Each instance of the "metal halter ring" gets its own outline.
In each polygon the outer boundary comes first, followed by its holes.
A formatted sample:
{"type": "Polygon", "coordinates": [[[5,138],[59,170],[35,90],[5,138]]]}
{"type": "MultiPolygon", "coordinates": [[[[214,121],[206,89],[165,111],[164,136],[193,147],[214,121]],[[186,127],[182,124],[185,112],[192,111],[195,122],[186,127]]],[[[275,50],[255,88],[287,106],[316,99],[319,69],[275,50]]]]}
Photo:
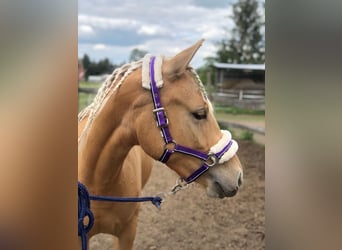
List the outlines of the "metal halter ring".
{"type": "Polygon", "coordinates": [[[210,167],[214,166],[215,165],[216,165],[219,160],[217,156],[214,154],[209,154],[208,158],[205,163],[210,167]]]}
{"type": "Polygon", "coordinates": [[[174,150],[177,144],[175,140],[171,140],[173,141],[164,144],[164,150],[167,149],[172,150],[170,151],[174,152],[174,150]],[[171,145],[170,147],[168,146],[171,145]]]}

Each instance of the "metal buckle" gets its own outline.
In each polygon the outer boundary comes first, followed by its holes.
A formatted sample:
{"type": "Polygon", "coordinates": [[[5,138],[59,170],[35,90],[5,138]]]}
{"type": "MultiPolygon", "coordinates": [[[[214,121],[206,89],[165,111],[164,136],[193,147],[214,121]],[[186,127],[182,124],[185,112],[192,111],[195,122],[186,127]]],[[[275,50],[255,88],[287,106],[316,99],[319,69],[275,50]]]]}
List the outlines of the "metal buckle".
{"type": "Polygon", "coordinates": [[[152,112],[155,113],[161,111],[165,112],[165,111],[164,107],[160,107],[160,108],[153,109],[152,112]]]}
{"type": "Polygon", "coordinates": [[[217,156],[214,154],[210,154],[209,153],[208,158],[205,163],[210,167],[214,166],[215,165],[216,165],[219,160],[217,156]]]}
{"type": "Polygon", "coordinates": [[[162,107],[154,109],[151,111],[155,114],[157,122],[156,122],[158,127],[167,127],[169,123],[164,107],[162,107]],[[165,120],[165,123],[161,124],[159,124],[158,113],[161,112],[162,112],[162,114],[165,120]]]}

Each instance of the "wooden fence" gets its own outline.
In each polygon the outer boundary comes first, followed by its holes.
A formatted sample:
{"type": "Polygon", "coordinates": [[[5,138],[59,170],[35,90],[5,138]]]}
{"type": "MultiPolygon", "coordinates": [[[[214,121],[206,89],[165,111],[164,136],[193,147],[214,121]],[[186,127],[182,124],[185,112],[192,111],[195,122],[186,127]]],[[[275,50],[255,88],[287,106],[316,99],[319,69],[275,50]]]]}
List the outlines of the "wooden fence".
{"type": "Polygon", "coordinates": [[[215,92],[211,93],[211,98],[213,102],[225,105],[234,106],[242,108],[259,109],[261,110],[265,108],[265,89],[229,89],[221,88],[218,85],[215,92]]]}
{"type": "Polygon", "coordinates": [[[263,89],[252,90],[250,89],[228,89],[222,88],[219,86],[218,85],[216,92],[216,94],[224,96],[241,100],[247,99],[258,100],[264,100],[265,96],[265,90],[263,89]]]}

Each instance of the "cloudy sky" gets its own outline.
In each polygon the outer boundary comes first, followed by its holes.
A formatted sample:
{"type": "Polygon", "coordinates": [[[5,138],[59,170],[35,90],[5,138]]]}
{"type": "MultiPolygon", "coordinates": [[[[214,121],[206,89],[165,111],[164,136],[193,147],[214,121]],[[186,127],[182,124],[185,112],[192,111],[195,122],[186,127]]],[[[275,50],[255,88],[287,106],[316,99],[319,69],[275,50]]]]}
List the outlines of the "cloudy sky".
{"type": "Polygon", "coordinates": [[[151,0],[78,0],[78,38],[79,40],[78,53],[81,58],[86,52],[92,60],[98,60],[107,57],[115,64],[127,62],[131,51],[135,48],[143,49],[153,54],[163,54],[167,56],[171,56],[194,43],[201,38],[207,39],[204,44],[196,55],[192,62],[193,66],[197,67],[202,65],[204,57],[214,55],[216,48],[214,42],[228,36],[225,30],[230,28],[234,25],[232,21],[228,16],[232,13],[231,4],[237,0],[183,0],[179,1],[161,0],[157,1],[151,0]]]}

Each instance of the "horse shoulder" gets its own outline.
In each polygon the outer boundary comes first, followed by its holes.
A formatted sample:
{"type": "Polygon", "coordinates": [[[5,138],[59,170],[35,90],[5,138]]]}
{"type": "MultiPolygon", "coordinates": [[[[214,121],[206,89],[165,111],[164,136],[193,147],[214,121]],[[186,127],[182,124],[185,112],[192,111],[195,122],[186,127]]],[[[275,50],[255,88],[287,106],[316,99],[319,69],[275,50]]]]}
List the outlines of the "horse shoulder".
{"type": "Polygon", "coordinates": [[[141,189],[143,188],[147,181],[151,173],[154,162],[154,159],[153,159],[148,155],[144,152],[140,146],[134,146],[130,151],[126,158],[124,163],[124,167],[131,168],[137,175],[138,180],[136,181],[141,185],[139,185],[141,189]]]}

